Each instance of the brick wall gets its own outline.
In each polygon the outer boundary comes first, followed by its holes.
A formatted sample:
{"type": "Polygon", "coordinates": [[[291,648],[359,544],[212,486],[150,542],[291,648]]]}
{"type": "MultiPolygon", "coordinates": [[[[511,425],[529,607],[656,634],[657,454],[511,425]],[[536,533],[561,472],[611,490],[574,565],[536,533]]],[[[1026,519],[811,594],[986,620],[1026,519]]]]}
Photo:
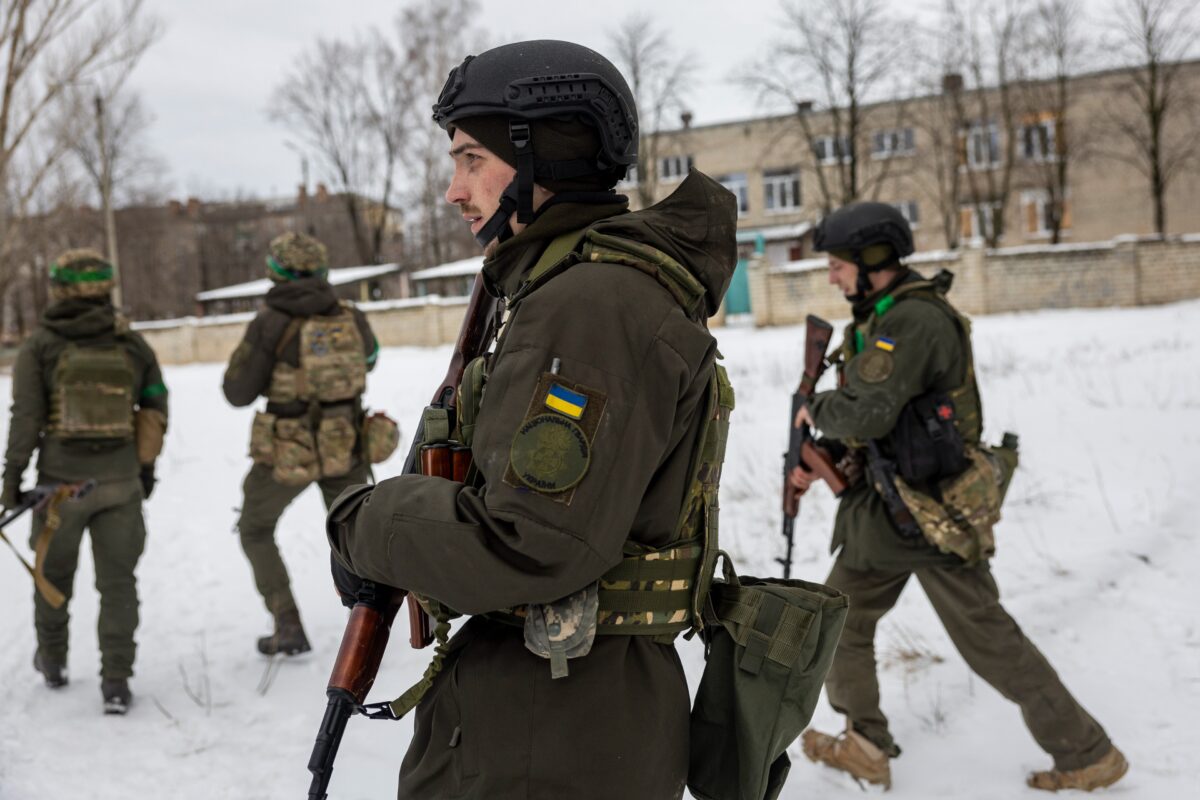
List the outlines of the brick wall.
{"type": "MultiPolygon", "coordinates": [[[[1164,238],[1124,237],[1108,242],[986,250],[970,248],[955,252],[922,253],[909,260],[913,267],[929,277],[945,267],[956,274],[951,296],[957,307],[969,314],[999,313],[1054,308],[1085,308],[1158,304],[1200,297],[1200,236],[1190,235],[1164,238]]],[[[839,291],[827,283],[824,259],[813,259],[776,267],[761,259],[751,263],[750,277],[752,308],[758,326],[799,324],[809,312],[823,317],[844,318],[848,311],[839,291]]]]}

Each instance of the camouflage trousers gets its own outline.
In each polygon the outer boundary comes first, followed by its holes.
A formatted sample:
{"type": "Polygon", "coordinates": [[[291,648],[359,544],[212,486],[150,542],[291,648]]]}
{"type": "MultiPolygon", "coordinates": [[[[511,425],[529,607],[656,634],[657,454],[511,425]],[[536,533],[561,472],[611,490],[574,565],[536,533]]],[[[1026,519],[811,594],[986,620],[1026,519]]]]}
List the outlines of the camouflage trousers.
{"type": "MultiPolygon", "coordinates": [[[[45,576],[66,596],[67,602],[59,609],[52,608],[39,593],[34,593],[34,619],[39,649],[48,660],[66,663],[68,648],[69,606],[84,530],[90,531],[96,583],[100,599],[97,631],[101,658],[101,675],[105,678],[127,678],[132,676],[136,649],[134,634],[139,622],[139,604],[134,571],[144,548],[146,532],[142,515],[142,488],[137,479],[101,483],[86,497],[60,504],[61,523],[50,542],[44,562],[45,576]]],[[[46,522],[45,512],[38,512],[33,516],[31,549],[46,522]]]]}
{"type": "Polygon", "coordinates": [[[1056,769],[1077,769],[1096,762],[1112,745],[1101,726],[1075,700],[1044,656],[1028,639],[1000,603],[999,590],[986,564],[977,567],[938,566],[896,571],[849,569],[838,560],[825,583],[850,595],[850,610],[825,686],[833,708],[846,716],[855,729],[892,755],[899,754],[881,707],[874,644],[877,623],[896,603],[910,575],[914,573],[955,646],[970,668],[1005,697],[1019,706],[1026,725],[1041,748],[1053,757],[1056,769]]]}
{"type": "MultiPolygon", "coordinates": [[[[297,610],[288,574],[275,539],[276,525],[287,506],[306,489],[308,485],[291,486],[282,484],[273,479],[271,467],[255,463],[244,480],[242,509],[237,526],[242,547],[250,563],[256,586],[268,609],[274,616],[297,610]]],[[[327,509],[342,491],[351,485],[369,483],[373,480],[369,465],[360,462],[345,475],[335,478],[322,478],[316,482],[320,489],[327,509]]],[[[314,520],[315,535],[324,536],[324,519],[314,520]]]]}

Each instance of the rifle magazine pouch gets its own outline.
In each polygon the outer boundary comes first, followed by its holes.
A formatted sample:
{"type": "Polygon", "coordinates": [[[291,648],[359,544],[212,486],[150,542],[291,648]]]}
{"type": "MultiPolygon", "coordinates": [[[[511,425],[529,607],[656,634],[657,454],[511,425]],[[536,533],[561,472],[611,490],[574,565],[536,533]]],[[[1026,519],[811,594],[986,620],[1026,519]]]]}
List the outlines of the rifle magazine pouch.
{"type": "Polygon", "coordinates": [[[276,415],[260,411],[256,413],[253,420],[250,441],[250,457],[254,463],[272,467],[275,463],[274,450],[274,431],[276,415]]]}
{"type": "Polygon", "coordinates": [[[299,418],[277,418],[274,427],[274,463],[273,478],[283,485],[302,486],[318,479],[321,475],[321,468],[316,447],[316,443],[307,417],[299,418]]]}
{"type": "Polygon", "coordinates": [[[811,719],[840,635],[848,606],[848,597],[826,586],[799,580],[739,578],[727,569],[726,580],[712,584],[703,635],[708,649],[706,665],[691,713],[688,788],[699,800],[774,800],[779,796],[791,764],[786,752],[811,719]]]}
{"type": "Polygon", "coordinates": [[[348,473],[352,467],[356,438],[355,426],[348,416],[340,414],[327,415],[320,420],[317,431],[317,448],[320,459],[320,472],[322,477],[339,477],[348,473]]]}
{"type": "Polygon", "coordinates": [[[985,449],[971,447],[967,452],[969,466],[963,473],[937,482],[936,491],[941,499],[910,485],[901,478],[896,478],[896,488],[927,540],[943,552],[957,555],[969,564],[978,564],[992,557],[995,551],[994,527],[1000,518],[1001,488],[1005,481],[1005,463],[985,449]]]}

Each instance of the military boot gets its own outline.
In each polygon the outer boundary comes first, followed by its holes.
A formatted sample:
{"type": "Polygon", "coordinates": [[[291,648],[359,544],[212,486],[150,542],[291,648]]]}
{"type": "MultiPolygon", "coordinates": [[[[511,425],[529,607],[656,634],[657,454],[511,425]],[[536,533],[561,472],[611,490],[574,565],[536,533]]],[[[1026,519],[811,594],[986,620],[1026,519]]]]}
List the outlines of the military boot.
{"type": "Polygon", "coordinates": [[[850,728],[836,737],[810,729],[804,732],[802,738],[804,753],[811,761],[821,763],[847,773],[857,780],[890,788],[891,782],[889,760],[887,754],[867,738],[850,728]]]}
{"type": "Polygon", "coordinates": [[[69,683],[64,664],[44,656],[39,649],[34,655],[33,664],[34,668],[43,675],[46,686],[52,689],[57,689],[65,686],[69,683]]]}
{"type": "Polygon", "coordinates": [[[132,695],[126,678],[104,678],[101,682],[101,689],[104,706],[104,713],[112,715],[122,715],[126,714],[132,702],[132,695]]]}
{"type": "Polygon", "coordinates": [[[304,631],[297,610],[291,610],[275,615],[275,629],[273,635],[261,637],[257,640],[257,647],[260,653],[267,655],[281,654],[291,656],[309,652],[311,647],[304,631]]]}
{"type": "Polygon", "coordinates": [[[1050,770],[1031,773],[1027,778],[1027,785],[1032,788],[1049,791],[1058,791],[1064,789],[1075,789],[1085,791],[1090,791],[1111,785],[1121,779],[1128,770],[1129,766],[1124,756],[1116,747],[1112,747],[1108,752],[1093,764],[1075,770],[1050,770]]]}

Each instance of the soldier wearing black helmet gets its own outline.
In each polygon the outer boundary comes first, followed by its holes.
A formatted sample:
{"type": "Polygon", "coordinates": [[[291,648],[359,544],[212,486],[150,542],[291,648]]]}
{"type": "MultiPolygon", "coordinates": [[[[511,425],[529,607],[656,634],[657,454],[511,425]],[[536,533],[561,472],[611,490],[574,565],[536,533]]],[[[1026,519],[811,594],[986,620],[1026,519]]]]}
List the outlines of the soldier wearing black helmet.
{"type": "MultiPolygon", "coordinates": [[[[910,576],[915,575],[959,652],[975,672],[1018,706],[1037,743],[1054,758],[1054,769],[1029,775],[1027,783],[1037,789],[1095,789],[1117,781],[1128,765],[1099,725],[1069,693],[1054,670],[999,603],[999,592],[986,562],[994,547],[992,528],[1016,461],[1016,437],[1006,433],[1004,445],[992,448],[980,443],[982,413],[971,348],[969,321],[945,299],[952,277],[947,271],[928,281],[902,263],[914,250],[910,227],[895,207],[861,201],[826,216],[815,232],[815,249],[829,253],[829,282],[837,286],[852,305],[853,316],[840,350],[839,389],[818,393],[797,415],[796,425],[807,422],[827,437],[821,443],[839,456],[852,482],[839,504],[832,545],[838,556],[826,583],[850,595],[850,612],[825,686],[832,706],[847,717],[846,731],[837,737],[810,730],[803,737],[808,757],[873,783],[890,785],[889,759],[900,755],[880,706],[873,637],[879,620],[893,607],[910,576]]],[[[789,476],[797,490],[808,490],[816,475],[800,467],[789,476]]]]}
{"type": "Polygon", "coordinates": [[[695,171],[664,202],[634,214],[612,189],[637,158],[637,121],[633,98],[621,74],[600,54],[568,42],[536,41],[506,45],[467,59],[451,73],[433,115],[449,135],[455,172],[445,198],[457,206],[486,253],[483,274],[490,292],[507,300],[506,323],[490,354],[466,369],[484,388],[464,382],[458,420],[474,419],[470,444],[478,474],[463,484],[411,474],[345,493],[330,513],[328,528],[340,587],[353,589],[354,575],[430,597],[470,617],[451,642],[448,656],[416,710],[414,737],[401,769],[399,796],[543,800],[566,798],[680,798],[688,767],[689,693],[672,639],[691,626],[702,548],[702,507],[715,494],[719,465],[696,454],[727,419],[733,396],[715,366],[716,347],[705,320],[717,310],[736,263],[734,196],[695,171]]]}

